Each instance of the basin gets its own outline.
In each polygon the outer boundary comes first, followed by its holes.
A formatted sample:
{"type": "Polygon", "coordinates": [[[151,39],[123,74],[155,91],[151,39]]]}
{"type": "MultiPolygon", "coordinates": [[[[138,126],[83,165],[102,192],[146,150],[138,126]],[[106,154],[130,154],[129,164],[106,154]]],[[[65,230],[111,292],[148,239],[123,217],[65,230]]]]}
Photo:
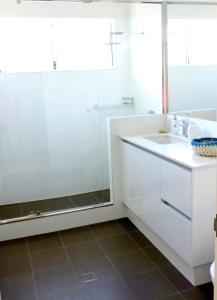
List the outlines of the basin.
{"type": "Polygon", "coordinates": [[[156,136],[151,136],[145,137],[143,138],[153,142],[160,144],[169,144],[184,143],[185,141],[177,137],[176,137],[169,135],[160,135],[156,136]]]}

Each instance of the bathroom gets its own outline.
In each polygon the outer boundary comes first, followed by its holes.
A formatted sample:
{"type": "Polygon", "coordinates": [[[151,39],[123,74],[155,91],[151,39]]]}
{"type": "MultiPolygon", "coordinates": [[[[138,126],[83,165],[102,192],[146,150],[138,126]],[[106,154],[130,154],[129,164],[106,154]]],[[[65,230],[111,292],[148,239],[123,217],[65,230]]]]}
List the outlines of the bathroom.
{"type": "MultiPolygon", "coordinates": [[[[191,129],[201,136],[214,136],[217,128],[216,117],[217,104],[215,79],[217,75],[216,44],[213,36],[217,30],[217,6],[213,4],[187,4],[164,3],[96,2],[9,0],[1,0],[0,5],[0,146],[0,285],[1,299],[54,299],[99,300],[146,299],[213,299],[213,289],[209,268],[214,258],[214,234],[213,225],[215,214],[215,173],[213,166],[215,158],[198,158],[197,162],[210,166],[198,175],[200,168],[191,171],[193,183],[202,176],[207,198],[210,194],[207,206],[201,211],[201,202],[197,198],[198,210],[196,221],[187,214],[187,221],[200,223],[205,213],[208,235],[204,240],[207,231],[195,226],[202,238],[189,237],[190,241],[198,240],[198,251],[205,252],[203,261],[192,266],[184,262],[178,249],[174,253],[169,241],[165,245],[160,243],[155,235],[146,230],[143,224],[136,215],[138,201],[128,203],[124,179],[126,173],[121,147],[122,140],[129,142],[129,136],[156,134],[160,131],[169,131],[176,114],[179,124],[188,118],[191,129]]],[[[133,163],[129,172],[137,179],[138,170],[133,163]]],[[[180,125],[177,133],[180,137],[183,133],[180,125]]],[[[203,193],[202,186],[194,194],[203,193]]],[[[158,181],[154,187],[156,194],[158,181]]],[[[184,251],[188,248],[183,242],[184,251]]]]}

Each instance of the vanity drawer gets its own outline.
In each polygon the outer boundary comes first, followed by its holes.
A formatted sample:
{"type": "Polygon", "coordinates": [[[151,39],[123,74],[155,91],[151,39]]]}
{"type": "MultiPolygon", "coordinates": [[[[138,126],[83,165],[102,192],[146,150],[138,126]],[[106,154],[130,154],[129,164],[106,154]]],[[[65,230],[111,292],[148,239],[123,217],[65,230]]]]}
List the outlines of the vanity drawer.
{"type": "Polygon", "coordinates": [[[191,220],[185,217],[181,214],[178,211],[168,204],[164,202],[161,202],[161,224],[162,228],[161,237],[167,244],[189,264],[191,263],[191,233],[192,229],[191,220]]]}
{"type": "Polygon", "coordinates": [[[192,175],[191,170],[175,164],[171,163],[167,161],[161,160],[161,198],[191,218],[192,214],[192,208],[191,185],[191,181],[192,175]]]}

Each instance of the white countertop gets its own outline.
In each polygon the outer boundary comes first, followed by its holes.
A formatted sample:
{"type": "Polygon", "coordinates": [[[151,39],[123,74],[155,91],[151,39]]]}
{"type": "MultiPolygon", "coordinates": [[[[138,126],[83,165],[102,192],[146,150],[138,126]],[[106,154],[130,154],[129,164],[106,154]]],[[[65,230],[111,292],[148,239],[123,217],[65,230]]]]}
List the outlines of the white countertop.
{"type": "MultiPolygon", "coordinates": [[[[205,157],[197,155],[192,149],[191,142],[190,140],[177,136],[184,141],[180,143],[164,144],[160,144],[149,140],[144,138],[150,136],[169,135],[167,134],[161,134],[157,133],[157,134],[142,135],[130,136],[120,136],[121,139],[154,153],[184,166],[192,169],[213,166],[217,166],[217,157],[205,157]]],[[[168,134],[173,137],[178,137],[174,135],[168,134]]]]}

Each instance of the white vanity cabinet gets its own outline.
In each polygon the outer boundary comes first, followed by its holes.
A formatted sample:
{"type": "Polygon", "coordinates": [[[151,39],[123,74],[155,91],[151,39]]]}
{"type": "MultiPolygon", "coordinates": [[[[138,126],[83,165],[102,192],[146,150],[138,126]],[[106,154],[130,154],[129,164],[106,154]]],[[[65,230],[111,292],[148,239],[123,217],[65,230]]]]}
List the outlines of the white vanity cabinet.
{"type": "Polygon", "coordinates": [[[138,218],[148,228],[159,237],[161,241],[179,257],[174,260],[182,259],[184,267],[184,271],[188,269],[186,277],[193,283],[203,283],[207,280],[195,274],[208,267],[213,258],[213,247],[214,243],[213,234],[213,223],[215,209],[216,185],[216,165],[194,169],[182,165],[169,159],[127,141],[121,140],[121,151],[122,165],[121,169],[122,183],[122,200],[126,205],[138,218]]]}
{"type": "Polygon", "coordinates": [[[210,265],[214,259],[214,240],[213,221],[215,217],[217,192],[216,186],[217,178],[217,159],[201,157],[193,153],[192,149],[189,143],[181,143],[161,144],[140,136],[123,136],[120,143],[121,147],[120,149],[121,167],[120,171],[122,182],[120,190],[120,198],[126,205],[126,215],[145,235],[169,260],[193,285],[203,284],[210,281],[210,276],[209,271],[210,265]]]}

